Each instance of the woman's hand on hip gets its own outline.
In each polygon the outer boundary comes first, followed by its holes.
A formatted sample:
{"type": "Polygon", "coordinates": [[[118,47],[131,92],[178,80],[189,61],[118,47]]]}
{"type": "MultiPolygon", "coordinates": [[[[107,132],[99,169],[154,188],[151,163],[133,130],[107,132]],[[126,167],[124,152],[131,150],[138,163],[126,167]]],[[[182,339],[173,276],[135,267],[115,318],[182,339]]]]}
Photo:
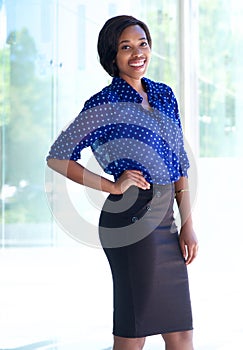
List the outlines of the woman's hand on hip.
{"type": "Polygon", "coordinates": [[[113,187],[111,193],[114,194],[121,194],[125,192],[128,188],[134,185],[141,189],[146,190],[150,188],[150,184],[146,181],[141,171],[135,170],[125,170],[116,182],[115,181],[112,187],[113,187]]]}

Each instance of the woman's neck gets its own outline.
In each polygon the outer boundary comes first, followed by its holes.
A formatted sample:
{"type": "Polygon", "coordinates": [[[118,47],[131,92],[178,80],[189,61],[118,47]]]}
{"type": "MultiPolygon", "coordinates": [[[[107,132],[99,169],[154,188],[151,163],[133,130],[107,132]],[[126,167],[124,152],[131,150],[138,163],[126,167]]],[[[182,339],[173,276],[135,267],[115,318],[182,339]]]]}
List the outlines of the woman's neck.
{"type": "Polygon", "coordinates": [[[127,76],[126,78],[122,77],[121,78],[123,79],[131,86],[140,94],[141,94],[146,91],[145,90],[142,83],[142,78],[140,79],[129,79],[127,76]]]}

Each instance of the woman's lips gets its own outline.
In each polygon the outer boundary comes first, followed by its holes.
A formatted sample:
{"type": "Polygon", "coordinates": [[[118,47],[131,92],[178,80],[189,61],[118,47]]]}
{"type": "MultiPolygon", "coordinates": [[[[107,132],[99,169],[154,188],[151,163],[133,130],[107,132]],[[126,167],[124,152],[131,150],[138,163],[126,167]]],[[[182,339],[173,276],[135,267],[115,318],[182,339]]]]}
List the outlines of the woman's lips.
{"type": "Polygon", "coordinates": [[[144,66],[146,60],[144,59],[142,60],[138,60],[131,62],[129,62],[129,66],[137,68],[144,66]]]}

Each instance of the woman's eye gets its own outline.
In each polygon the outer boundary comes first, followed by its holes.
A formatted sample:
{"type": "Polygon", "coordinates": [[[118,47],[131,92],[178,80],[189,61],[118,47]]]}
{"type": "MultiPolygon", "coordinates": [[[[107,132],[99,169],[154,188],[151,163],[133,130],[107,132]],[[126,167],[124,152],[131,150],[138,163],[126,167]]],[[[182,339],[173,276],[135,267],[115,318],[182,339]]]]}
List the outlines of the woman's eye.
{"type": "Polygon", "coordinates": [[[122,50],[126,50],[130,48],[131,47],[127,45],[123,45],[125,46],[122,46],[122,50]]]}
{"type": "Polygon", "coordinates": [[[142,41],[141,46],[147,46],[149,44],[147,42],[143,42],[142,41]]]}

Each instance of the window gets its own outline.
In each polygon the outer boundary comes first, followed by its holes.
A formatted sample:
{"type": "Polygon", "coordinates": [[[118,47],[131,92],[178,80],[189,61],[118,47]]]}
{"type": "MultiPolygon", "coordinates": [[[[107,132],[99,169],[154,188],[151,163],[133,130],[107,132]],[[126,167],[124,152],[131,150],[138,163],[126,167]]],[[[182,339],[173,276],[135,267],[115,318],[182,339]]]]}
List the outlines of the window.
{"type": "Polygon", "coordinates": [[[212,2],[208,1],[199,1],[199,34],[200,42],[199,83],[200,109],[200,114],[199,118],[200,126],[200,155],[203,157],[235,157],[243,155],[243,148],[241,135],[242,131],[242,123],[238,108],[239,104],[239,98],[238,91],[241,86],[241,74],[241,63],[239,58],[242,51],[242,33],[240,21],[240,14],[242,14],[242,5],[234,1],[216,1],[212,2]]]}

